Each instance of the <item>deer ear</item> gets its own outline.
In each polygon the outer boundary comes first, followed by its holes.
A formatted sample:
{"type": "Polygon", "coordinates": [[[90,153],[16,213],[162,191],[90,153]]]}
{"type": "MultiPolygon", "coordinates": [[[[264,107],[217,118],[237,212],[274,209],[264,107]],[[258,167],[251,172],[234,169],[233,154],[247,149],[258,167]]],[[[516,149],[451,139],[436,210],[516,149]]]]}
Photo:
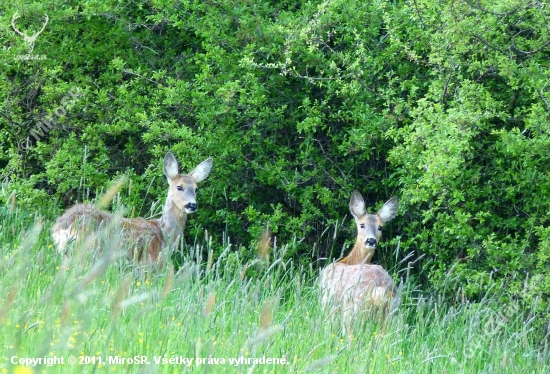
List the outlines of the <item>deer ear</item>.
{"type": "Polygon", "coordinates": [[[164,173],[168,179],[169,180],[176,176],[179,173],[178,168],[178,163],[174,156],[171,152],[167,152],[165,156],[163,165],[164,171],[164,173]]]}
{"type": "Polygon", "coordinates": [[[362,216],[366,213],[365,204],[363,199],[361,195],[358,191],[354,191],[350,199],[350,203],[349,207],[352,214],[356,219],[362,216]]]}
{"type": "Polygon", "coordinates": [[[207,178],[211,170],[213,164],[213,160],[212,158],[208,158],[197,166],[190,174],[191,177],[193,177],[196,183],[200,183],[202,181],[207,178]]]}
{"type": "Polygon", "coordinates": [[[395,197],[393,197],[385,203],[383,207],[379,210],[378,215],[381,218],[384,223],[389,221],[395,217],[397,213],[398,209],[398,199],[395,197]]]}

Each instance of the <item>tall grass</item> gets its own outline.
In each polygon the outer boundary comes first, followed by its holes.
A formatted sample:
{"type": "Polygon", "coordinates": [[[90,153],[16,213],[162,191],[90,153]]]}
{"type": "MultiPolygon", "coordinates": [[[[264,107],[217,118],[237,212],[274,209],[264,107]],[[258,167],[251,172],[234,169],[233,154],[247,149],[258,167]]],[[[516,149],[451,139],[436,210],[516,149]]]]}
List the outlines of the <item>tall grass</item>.
{"type": "MultiPolygon", "coordinates": [[[[187,248],[181,267],[176,271],[168,265],[156,272],[134,266],[124,258],[114,259],[88,242],[66,260],[56,254],[49,234],[50,222],[16,210],[4,209],[2,213],[0,236],[0,339],[2,346],[0,373],[178,373],[193,372],[216,373],[234,372],[245,373],[550,373],[548,342],[532,332],[533,317],[523,310],[500,304],[497,296],[488,297],[479,303],[448,306],[415,290],[414,285],[404,284],[401,309],[383,324],[365,319],[354,320],[350,331],[344,334],[337,314],[332,315],[322,310],[316,285],[317,269],[301,266],[283,257],[293,243],[275,246],[268,261],[244,261],[227,241],[219,248],[212,248],[212,242],[206,238],[187,248]],[[25,367],[11,362],[14,355],[19,358],[64,357],[64,364],[25,367]],[[109,364],[108,359],[116,356],[125,359],[144,356],[150,364],[109,364]],[[278,358],[278,365],[242,360],[238,366],[228,360],[240,358],[278,358]],[[155,357],[177,360],[171,364],[155,363],[155,357]],[[66,362],[71,355],[77,359],[76,365],[66,362]],[[86,364],[79,364],[81,356],[88,356],[86,364]],[[194,359],[189,367],[185,365],[184,359],[194,359]],[[221,253],[216,259],[209,253],[221,253]]],[[[113,240],[102,245],[123,249],[124,243],[113,240]]]]}

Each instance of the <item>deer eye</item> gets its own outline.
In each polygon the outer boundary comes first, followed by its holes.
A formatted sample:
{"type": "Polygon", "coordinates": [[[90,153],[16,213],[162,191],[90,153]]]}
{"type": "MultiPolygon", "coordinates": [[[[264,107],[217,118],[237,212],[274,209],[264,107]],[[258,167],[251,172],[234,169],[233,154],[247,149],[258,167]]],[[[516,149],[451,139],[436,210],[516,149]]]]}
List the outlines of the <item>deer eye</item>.
{"type": "Polygon", "coordinates": [[[183,187],[180,185],[179,185],[176,187],[178,191],[183,191],[183,187]]]}
{"type": "Polygon", "coordinates": [[[196,188],[195,189],[195,193],[197,193],[199,189],[198,187],[196,188]]]}
{"type": "Polygon", "coordinates": [[[383,227],[381,226],[379,226],[378,229],[378,231],[383,231],[383,227]]]}
{"type": "Polygon", "coordinates": [[[360,228],[364,229],[365,228],[365,224],[360,224],[360,228]]]}

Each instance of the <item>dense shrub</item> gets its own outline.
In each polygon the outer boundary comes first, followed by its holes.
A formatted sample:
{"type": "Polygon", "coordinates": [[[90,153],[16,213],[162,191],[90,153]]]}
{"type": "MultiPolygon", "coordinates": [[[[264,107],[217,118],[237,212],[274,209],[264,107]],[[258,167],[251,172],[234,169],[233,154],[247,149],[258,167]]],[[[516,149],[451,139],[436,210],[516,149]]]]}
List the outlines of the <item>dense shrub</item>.
{"type": "Polygon", "coordinates": [[[214,170],[199,195],[200,212],[190,221],[188,235],[198,235],[205,228],[219,241],[225,231],[233,243],[250,244],[267,224],[282,242],[298,237],[301,243],[291,255],[305,262],[346,251],[354,235],[347,207],[351,191],[360,189],[373,211],[394,194],[401,199],[400,215],[390,226],[376,260],[392,268],[395,264],[394,247],[423,257],[413,272],[425,286],[474,299],[496,284],[507,284],[513,298],[530,300],[539,297],[544,310],[550,293],[549,266],[550,158],[549,8],[541,2],[505,1],[495,5],[487,1],[436,2],[432,0],[363,2],[338,0],[309,2],[187,2],[153,1],[144,4],[88,1],[75,6],[47,1],[25,6],[2,3],[0,20],[6,46],[2,55],[0,157],[6,188],[2,195],[6,199],[16,189],[20,203],[54,213],[78,200],[91,199],[117,175],[126,174],[132,182],[122,193],[122,202],[147,216],[154,201],[164,198],[166,188],[161,168],[162,155],[171,148],[186,171],[208,156],[214,156],[214,170]],[[47,59],[24,61],[15,56],[28,53],[28,47],[9,25],[15,9],[21,14],[16,24],[29,35],[41,25],[46,12],[51,20],[36,40],[34,53],[47,59]],[[36,140],[37,121],[53,118],[56,122],[36,140]]]}

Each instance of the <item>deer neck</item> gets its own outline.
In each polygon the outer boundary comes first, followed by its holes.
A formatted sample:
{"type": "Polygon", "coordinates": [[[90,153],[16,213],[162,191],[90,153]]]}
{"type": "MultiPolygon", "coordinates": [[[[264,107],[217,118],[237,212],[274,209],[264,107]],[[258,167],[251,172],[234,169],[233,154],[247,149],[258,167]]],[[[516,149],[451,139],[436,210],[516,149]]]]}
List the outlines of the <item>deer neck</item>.
{"type": "Polygon", "coordinates": [[[174,243],[178,238],[183,237],[186,222],[187,218],[187,213],[183,210],[177,207],[173,200],[172,196],[169,194],[166,201],[160,222],[163,235],[165,242],[169,245],[174,243]]]}
{"type": "Polygon", "coordinates": [[[374,254],[375,249],[370,247],[366,247],[363,242],[357,240],[352,250],[348,256],[338,262],[350,265],[369,264],[374,254]]]}

